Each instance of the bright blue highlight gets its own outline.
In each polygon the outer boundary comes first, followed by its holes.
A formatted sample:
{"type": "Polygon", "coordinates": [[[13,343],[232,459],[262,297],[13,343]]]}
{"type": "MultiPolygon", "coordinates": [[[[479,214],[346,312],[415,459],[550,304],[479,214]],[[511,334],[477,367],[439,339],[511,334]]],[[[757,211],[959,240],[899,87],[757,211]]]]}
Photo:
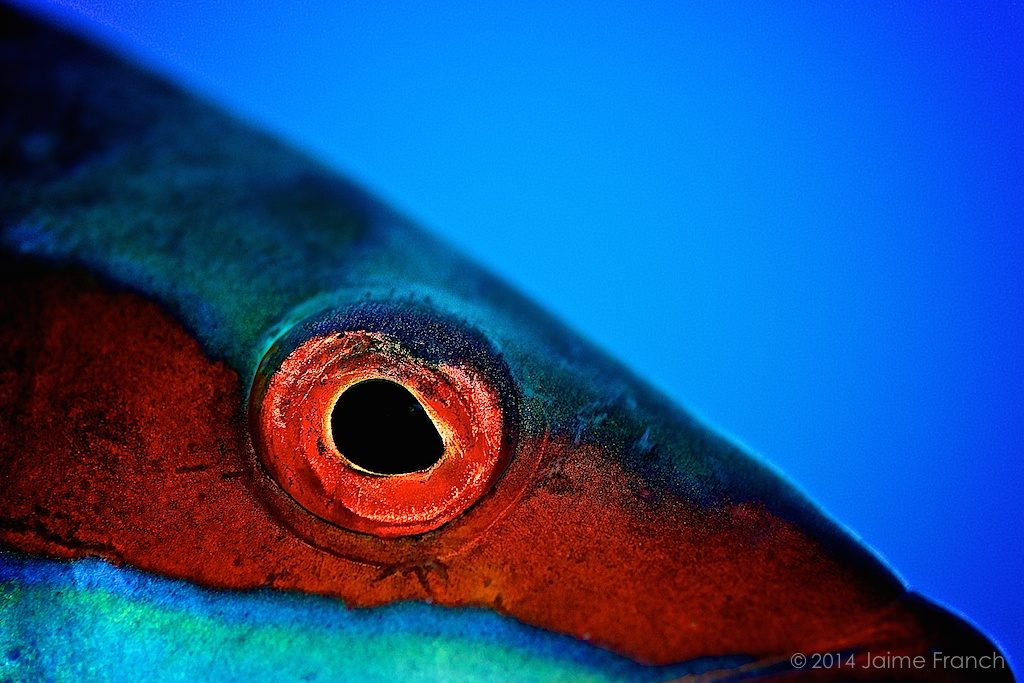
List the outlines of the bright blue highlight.
{"type": "Polygon", "coordinates": [[[446,3],[444,9],[345,2],[300,9],[291,3],[206,3],[186,9],[173,3],[86,0],[54,11],[329,161],[499,272],[687,405],[770,459],[894,564],[915,588],[962,611],[1002,643],[1019,665],[1024,652],[1024,542],[1024,360],[1024,11],[1019,3],[849,3],[843,6],[744,2],[690,9],[683,3],[607,3],[571,12],[558,3],[446,3]]]}

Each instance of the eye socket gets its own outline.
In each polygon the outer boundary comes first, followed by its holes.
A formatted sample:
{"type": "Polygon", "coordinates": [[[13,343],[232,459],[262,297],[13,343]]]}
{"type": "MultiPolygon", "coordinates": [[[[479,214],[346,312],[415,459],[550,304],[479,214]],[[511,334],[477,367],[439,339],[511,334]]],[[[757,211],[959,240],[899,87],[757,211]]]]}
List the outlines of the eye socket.
{"type": "Polygon", "coordinates": [[[444,444],[440,434],[423,407],[412,393],[402,385],[385,379],[370,379],[353,384],[340,395],[331,413],[331,434],[335,446],[342,455],[355,466],[368,472],[384,475],[399,475],[428,470],[440,461],[444,453],[444,444]]]}
{"type": "Polygon", "coordinates": [[[307,511],[337,526],[354,531],[387,537],[421,534],[437,528],[461,515],[493,486],[508,464],[501,397],[484,372],[459,359],[428,358],[390,334],[359,329],[309,335],[290,350],[272,350],[257,376],[250,411],[258,457],[280,487],[307,511]]]}

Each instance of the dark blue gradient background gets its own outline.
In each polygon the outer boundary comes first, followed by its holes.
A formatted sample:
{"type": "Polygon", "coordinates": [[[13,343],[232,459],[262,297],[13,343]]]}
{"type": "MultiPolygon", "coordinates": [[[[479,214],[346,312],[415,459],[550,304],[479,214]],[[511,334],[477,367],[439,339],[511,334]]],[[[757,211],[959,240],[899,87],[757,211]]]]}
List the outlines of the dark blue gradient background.
{"type": "Polygon", "coordinates": [[[1024,663],[1024,506],[1019,495],[1024,473],[1024,10],[1021,3],[847,3],[824,9],[802,2],[767,9],[760,2],[593,5],[569,11],[556,2],[444,4],[444,9],[355,3],[201,3],[84,0],[43,8],[327,160],[511,281],[703,417],[770,460],[889,560],[914,587],[963,612],[1001,642],[1019,665],[1024,663]]]}

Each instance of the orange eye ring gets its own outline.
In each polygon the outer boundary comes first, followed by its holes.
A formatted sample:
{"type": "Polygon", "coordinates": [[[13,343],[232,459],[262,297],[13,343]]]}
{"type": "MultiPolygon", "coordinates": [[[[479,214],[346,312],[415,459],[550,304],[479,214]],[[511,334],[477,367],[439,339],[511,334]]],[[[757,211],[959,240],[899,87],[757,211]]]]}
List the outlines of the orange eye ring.
{"type": "Polygon", "coordinates": [[[466,364],[426,363],[410,354],[398,341],[382,333],[358,330],[312,336],[288,354],[267,381],[254,421],[257,450],[265,467],[286,492],[308,511],[340,527],[385,538],[421,534],[437,528],[461,515],[491,488],[507,466],[502,440],[504,426],[500,398],[483,375],[466,364]],[[443,453],[437,463],[422,471],[383,475],[358,466],[337,449],[331,430],[332,412],[340,396],[357,383],[377,379],[398,383],[416,398],[442,439],[443,453]]]}

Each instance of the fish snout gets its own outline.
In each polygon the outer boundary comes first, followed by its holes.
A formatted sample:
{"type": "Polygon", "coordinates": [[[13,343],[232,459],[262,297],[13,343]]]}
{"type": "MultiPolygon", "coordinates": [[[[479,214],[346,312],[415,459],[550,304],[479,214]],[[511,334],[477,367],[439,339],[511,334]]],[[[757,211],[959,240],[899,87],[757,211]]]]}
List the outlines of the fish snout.
{"type": "Polygon", "coordinates": [[[739,668],[737,672],[755,679],[826,681],[911,681],[949,683],[984,681],[1015,681],[1007,656],[993,641],[959,615],[912,591],[908,591],[869,622],[836,639],[824,639],[797,652],[781,654],[776,660],[767,659],[739,668]]]}
{"type": "MultiPolygon", "coordinates": [[[[891,616],[885,614],[871,627],[865,629],[856,652],[846,658],[865,680],[956,681],[1015,681],[1007,656],[992,640],[960,615],[913,591],[907,591],[894,605],[891,616]]],[[[817,664],[821,665],[824,655],[813,655],[817,664]]]]}

